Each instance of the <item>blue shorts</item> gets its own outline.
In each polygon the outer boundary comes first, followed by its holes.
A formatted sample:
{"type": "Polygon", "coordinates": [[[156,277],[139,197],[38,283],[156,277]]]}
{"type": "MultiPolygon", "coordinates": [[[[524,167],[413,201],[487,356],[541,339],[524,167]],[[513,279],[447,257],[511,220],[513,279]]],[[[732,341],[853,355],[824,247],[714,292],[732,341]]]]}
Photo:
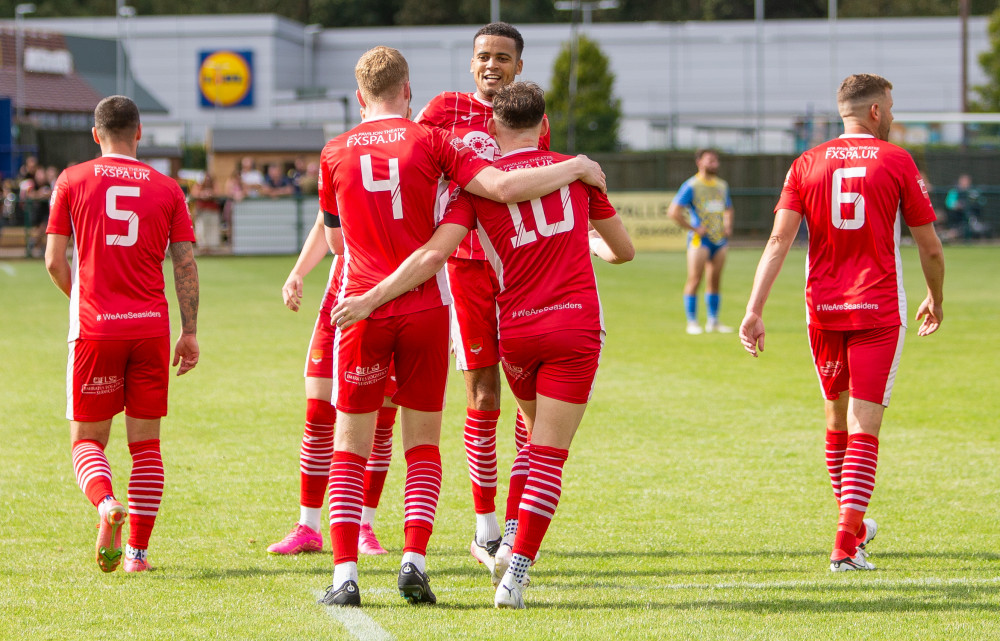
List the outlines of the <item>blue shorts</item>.
{"type": "Polygon", "coordinates": [[[706,237],[703,237],[693,233],[689,233],[688,238],[688,248],[694,248],[705,247],[708,251],[708,256],[711,260],[719,250],[728,245],[728,238],[724,238],[718,243],[714,243],[706,237]]]}

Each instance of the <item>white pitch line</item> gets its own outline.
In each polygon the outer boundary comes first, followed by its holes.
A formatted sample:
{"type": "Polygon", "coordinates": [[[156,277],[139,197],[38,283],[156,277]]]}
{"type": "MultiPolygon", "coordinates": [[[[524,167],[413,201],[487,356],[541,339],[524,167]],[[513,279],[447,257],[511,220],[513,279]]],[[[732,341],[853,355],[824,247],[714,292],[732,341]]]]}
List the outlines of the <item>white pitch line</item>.
{"type": "Polygon", "coordinates": [[[12,277],[16,275],[16,270],[14,266],[8,263],[0,262],[0,269],[8,275],[12,277]]]}
{"type": "MultiPolygon", "coordinates": [[[[394,637],[379,625],[360,608],[337,606],[325,606],[327,613],[341,624],[357,641],[394,641],[394,637]]],[[[324,596],[317,592],[316,597],[324,596]]]]}

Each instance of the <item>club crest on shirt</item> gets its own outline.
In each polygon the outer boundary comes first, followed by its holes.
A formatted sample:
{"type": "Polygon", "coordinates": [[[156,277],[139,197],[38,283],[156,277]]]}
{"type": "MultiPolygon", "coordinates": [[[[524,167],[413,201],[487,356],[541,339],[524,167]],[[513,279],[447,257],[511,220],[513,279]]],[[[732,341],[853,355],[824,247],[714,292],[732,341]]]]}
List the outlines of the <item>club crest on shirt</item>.
{"type": "Polygon", "coordinates": [[[474,150],[480,158],[491,162],[500,156],[500,150],[495,141],[488,134],[478,131],[471,131],[464,136],[463,140],[464,144],[474,150]]]}

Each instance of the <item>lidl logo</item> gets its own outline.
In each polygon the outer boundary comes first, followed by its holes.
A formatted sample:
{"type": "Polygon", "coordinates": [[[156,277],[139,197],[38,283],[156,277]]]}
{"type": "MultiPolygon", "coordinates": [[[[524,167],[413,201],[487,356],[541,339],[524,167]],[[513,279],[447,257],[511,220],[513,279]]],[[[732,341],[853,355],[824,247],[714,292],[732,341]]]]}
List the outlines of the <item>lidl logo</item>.
{"type": "Polygon", "coordinates": [[[203,108],[253,107],[253,51],[216,50],[215,51],[204,51],[199,54],[200,64],[198,75],[198,84],[200,92],[200,103],[203,108]]]}

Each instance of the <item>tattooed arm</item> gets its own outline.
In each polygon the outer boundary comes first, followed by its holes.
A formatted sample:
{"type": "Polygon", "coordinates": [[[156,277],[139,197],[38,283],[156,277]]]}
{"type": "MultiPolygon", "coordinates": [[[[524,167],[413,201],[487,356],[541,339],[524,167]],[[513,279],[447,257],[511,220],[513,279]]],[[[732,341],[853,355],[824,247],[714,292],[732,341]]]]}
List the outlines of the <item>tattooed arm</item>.
{"type": "Polygon", "coordinates": [[[182,375],[196,366],[199,358],[199,348],[196,336],[197,330],[197,318],[199,302],[199,287],[197,266],[193,254],[192,242],[178,242],[170,244],[170,252],[173,265],[175,286],[182,322],[182,331],[175,346],[173,365],[180,365],[176,375],[182,375]]]}

